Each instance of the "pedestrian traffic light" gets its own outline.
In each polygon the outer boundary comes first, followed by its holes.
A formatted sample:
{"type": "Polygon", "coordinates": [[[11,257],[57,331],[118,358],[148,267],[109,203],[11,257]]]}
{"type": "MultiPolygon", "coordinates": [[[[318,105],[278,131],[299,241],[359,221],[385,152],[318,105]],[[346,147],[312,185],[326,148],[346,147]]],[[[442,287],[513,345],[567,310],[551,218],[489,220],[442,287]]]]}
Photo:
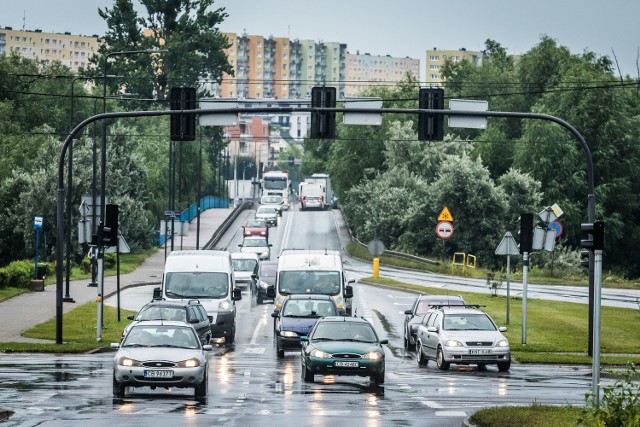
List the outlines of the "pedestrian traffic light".
{"type": "Polygon", "coordinates": [[[588,233],[588,237],[586,239],[582,239],[580,243],[582,247],[590,251],[603,250],[604,246],[604,222],[601,220],[597,220],[592,223],[581,223],[581,230],[588,233]]]}
{"type": "Polygon", "coordinates": [[[519,244],[520,253],[530,253],[532,248],[533,219],[533,213],[521,213],[520,218],[521,223],[520,234],[520,246],[519,244]]]}
{"type": "Polygon", "coordinates": [[[105,227],[109,229],[109,233],[104,236],[103,244],[106,246],[117,246],[118,242],[118,237],[119,205],[115,204],[107,204],[105,212],[105,227]]]}
{"type": "MultiPolygon", "coordinates": [[[[321,112],[311,111],[311,124],[310,137],[314,139],[331,139],[335,138],[335,131],[336,127],[335,120],[336,112],[321,112]]],[[[313,87],[311,93],[311,108],[336,108],[336,87],[313,87]]]]}
{"type": "MultiPolygon", "coordinates": [[[[444,115],[440,115],[420,113],[418,119],[418,140],[425,140],[442,141],[444,138],[444,115]]],[[[429,109],[444,110],[444,89],[428,88],[421,88],[419,91],[419,109],[429,109]]]]}
{"type": "MultiPolygon", "coordinates": [[[[195,140],[196,121],[196,116],[193,112],[192,114],[172,114],[170,117],[170,138],[174,141],[191,141],[195,140]]],[[[170,89],[170,110],[192,110],[196,109],[196,89],[189,87],[174,87],[170,89]]]]}
{"type": "Polygon", "coordinates": [[[580,260],[581,266],[582,266],[588,269],[590,264],[589,263],[590,250],[583,250],[580,252],[581,262],[580,260]]]}

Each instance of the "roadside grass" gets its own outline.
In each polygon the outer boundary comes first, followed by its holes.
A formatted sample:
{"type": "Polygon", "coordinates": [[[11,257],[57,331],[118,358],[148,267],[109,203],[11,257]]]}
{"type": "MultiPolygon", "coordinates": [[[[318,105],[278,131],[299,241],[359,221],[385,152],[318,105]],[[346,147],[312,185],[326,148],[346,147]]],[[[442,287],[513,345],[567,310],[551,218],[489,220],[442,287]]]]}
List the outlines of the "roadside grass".
{"type": "MultiPolygon", "coordinates": [[[[506,280],[506,270],[497,272],[478,266],[464,270],[459,266],[454,266],[452,271],[451,260],[436,260],[437,264],[417,262],[383,254],[379,257],[381,265],[415,269],[450,276],[484,279],[491,275],[495,275],[495,279],[506,280]]],[[[580,286],[588,287],[588,278],[586,272],[583,276],[575,277],[562,277],[558,275],[551,276],[548,271],[533,267],[528,272],[528,283],[580,286]]],[[[640,279],[634,280],[627,280],[608,272],[603,272],[602,287],[612,287],[630,289],[640,289],[640,279]]],[[[347,245],[346,250],[349,255],[367,261],[372,261],[374,257],[369,253],[367,248],[353,241],[347,245]]],[[[522,281],[522,271],[512,271],[510,279],[522,281]]]]}
{"type": "Polygon", "coordinates": [[[521,426],[536,427],[557,426],[570,427],[583,425],[579,421],[585,409],[583,408],[568,406],[559,406],[539,405],[535,404],[530,406],[518,407],[494,407],[481,409],[474,413],[470,418],[470,422],[479,427],[506,427],[521,426]]]}
{"type": "Polygon", "coordinates": [[[91,302],[79,306],[63,315],[63,329],[62,334],[63,344],[56,344],[56,323],[55,319],[42,323],[23,333],[24,337],[48,340],[52,343],[0,343],[0,352],[5,353],[13,352],[46,353],[83,353],[108,348],[111,342],[120,342],[122,331],[129,322],[127,315],[136,313],[128,310],[121,310],[121,322],[117,322],[117,308],[103,305],[103,316],[102,341],[97,343],[97,303],[91,302]]]}
{"type": "MultiPolygon", "coordinates": [[[[154,247],[143,252],[134,254],[130,253],[120,255],[120,275],[132,272],[137,268],[148,258],[160,250],[154,247]]],[[[0,302],[10,299],[18,295],[32,292],[27,288],[18,288],[10,286],[4,288],[0,288],[0,302]]],[[[70,281],[88,279],[91,277],[90,273],[85,272],[81,266],[71,267],[70,274],[70,281]]],[[[114,260],[114,266],[105,268],[105,276],[115,276],[117,272],[117,268],[114,260]]],[[[56,277],[55,272],[45,278],[45,286],[51,285],[56,283],[56,277]]]]}
{"type": "MultiPolygon", "coordinates": [[[[527,298],[526,345],[522,345],[522,299],[510,297],[509,325],[506,321],[506,297],[494,296],[487,288],[487,294],[455,291],[455,295],[461,295],[468,304],[479,304],[494,320],[500,326],[507,326],[508,330],[504,334],[509,340],[514,362],[527,363],[547,363],[590,364],[592,359],[588,354],[588,305],[575,303],[533,299],[527,298]]],[[[640,322],[640,310],[611,307],[601,307],[601,364],[606,365],[623,365],[629,362],[640,363],[640,334],[635,326],[640,322]]],[[[452,294],[452,291],[403,283],[392,279],[368,277],[360,280],[366,283],[371,283],[424,293],[443,295],[452,294]]]]}

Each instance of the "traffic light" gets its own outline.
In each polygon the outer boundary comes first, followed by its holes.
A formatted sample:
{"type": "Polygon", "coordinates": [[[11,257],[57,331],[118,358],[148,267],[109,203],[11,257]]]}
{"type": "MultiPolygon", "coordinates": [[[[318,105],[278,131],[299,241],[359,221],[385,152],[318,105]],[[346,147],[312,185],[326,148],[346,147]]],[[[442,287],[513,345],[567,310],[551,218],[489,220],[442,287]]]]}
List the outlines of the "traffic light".
{"type": "Polygon", "coordinates": [[[589,261],[590,251],[588,250],[583,250],[580,252],[581,262],[580,260],[581,266],[582,266],[588,269],[589,267],[589,261]]]}
{"type": "Polygon", "coordinates": [[[533,213],[521,213],[520,218],[521,223],[520,234],[520,254],[525,252],[530,253],[532,248],[533,219],[533,213]]]}
{"type": "MultiPolygon", "coordinates": [[[[420,113],[418,119],[418,140],[425,140],[442,141],[444,137],[444,115],[439,115],[420,113]]],[[[419,109],[431,109],[444,110],[444,89],[426,88],[419,89],[419,109]]]]}
{"type": "MultiPolygon", "coordinates": [[[[170,138],[174,141],[195,141],[196,119],[196,114],[175,114],[170,116],[170,138]]],[[[196,89],[189,87],[174,87],[170,89],[170,110],[192,110],[196,109],[196,89]]]]}
{"type": "Polygon", "coordinates": [[[604,246],[604,222],[601,220],[597,220],[592,223],[581,223],[581,230],[588,233],[590,235],[586,239],[582,239],[580,243],[582,247],[590,251],[603,250],[604,246]]]}
{"type": "MultiPolygon", "coordinates": [[[[336,112],[317,112],[311,111],[311,128],[310,137],[314,139],[331,139],[335,138],[335,131],[336,127],[335,120],[336,112]]],[[[336,88],[332,87],[313,87],[311,93],[311,108],[336,108],[336,88]]]]}
{"type": "Polygon", "coordinates": [[[107,204],[105,214],[105,229],[106,230],[109,229],[108,235],[105,231],[104,239],[103,242],[105,246],[117,246],[118,242],[118,227],[119,205],[115,204],[107,204]]]}

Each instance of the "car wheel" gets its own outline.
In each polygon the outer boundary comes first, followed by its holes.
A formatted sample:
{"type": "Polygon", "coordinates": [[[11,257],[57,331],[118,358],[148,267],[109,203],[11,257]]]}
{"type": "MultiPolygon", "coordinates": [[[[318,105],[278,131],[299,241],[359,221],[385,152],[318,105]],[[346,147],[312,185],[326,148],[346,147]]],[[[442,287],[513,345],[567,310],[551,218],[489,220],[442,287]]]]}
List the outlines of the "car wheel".
{"type": "Polygon", "coordinates": [[[478,371],[485,371],[486,369],[486,364],[482,363],[479,363],[477,366],[478,371]]]}
{"type": "Polygon", "coordinates": [[[509,371],[510,367],[510,360],[506,362],[499,362],[497,365],[500,372],[504,372],[509,371]]]}
{"type": "Polygon", "coordinates": [[[373,375],[370,377],[372,385],[380,385],[384,384],[385,380],[385,373],[384,371],[380,373],[373,375]]]}
{"type": "Polygon", "coordinates": [[[207,372],[205,371],[203,379],[201,383],[196,385],[195,388],[194,392],[196,400],[197,399],[205,399],[207,396],[207,391],[208,385],[207,372]]]}
{"type": "Polygon", "coordinates": [[[263,300],[261,296],[258,294],[256,298],[257,300],[257,304],[263,304],[263,300]]]}
{"type": "Polygon", "coordinates": [[[233,344],[235,340],[235,328],[234,328],[231,334],[225,337],[225,344],[233,344]]]}
{"type": "Polygon", "coordinates": [[[304,366],[302,366],[302,375],[304,382],[314,382],[314,374],[310,371],[304,366]]]}
{"type": "Polygon", "coordinates": [[[277,348],[277,357],[280,358],[284,358],[284,349],[282,349],[278,347],[277,348]]]}
{"type": "Polygon", "coordinates": [[[420,341],[416,341],[416,358],[419,366],[425,366],[428,364],[428,360],[423,353],[421,348],[422,346],[420,341]]]}
{"type": "Polygon", "coordinates": [[[114,376],[113,379],[113,393],[114,397],[118,397],[120,398],[124,397],[125,393],[125,386],[119,383],[114,376]]]}
{"type": "Polygon", "coordinates": [[[438,347],[436,358],[436,363],[437,367],[441,370],[448,370],[450,365],[450,363],[445,361],[444,359],[444,355],[441,347],[438,347]]]}
{"type": "Polygon", "coordinates": [[[410,342],[407,336],[405,334],[404,341],[404,346],[405,350],[410,351],[410,342]]]}

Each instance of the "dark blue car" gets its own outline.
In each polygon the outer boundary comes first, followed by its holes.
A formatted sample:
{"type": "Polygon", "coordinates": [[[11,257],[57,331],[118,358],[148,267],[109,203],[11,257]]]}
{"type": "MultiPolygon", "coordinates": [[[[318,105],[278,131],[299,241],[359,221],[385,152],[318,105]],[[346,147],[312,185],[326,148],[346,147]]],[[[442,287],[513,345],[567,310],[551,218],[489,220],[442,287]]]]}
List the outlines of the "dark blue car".
{"type": "Polygon", "coordinates": [[[298,350],[301,348],[300,341],[300,336],[306,336],[313,327],[319,318],[338,315],[338,309],[333,299],[329,295],[307,294],[297,294],[295,295],[290,295],[285,299],[281,310],[276,310],[272,315],[275,320],[275,337],[278,357],[283,359],[285,350],[298,350]]]}

